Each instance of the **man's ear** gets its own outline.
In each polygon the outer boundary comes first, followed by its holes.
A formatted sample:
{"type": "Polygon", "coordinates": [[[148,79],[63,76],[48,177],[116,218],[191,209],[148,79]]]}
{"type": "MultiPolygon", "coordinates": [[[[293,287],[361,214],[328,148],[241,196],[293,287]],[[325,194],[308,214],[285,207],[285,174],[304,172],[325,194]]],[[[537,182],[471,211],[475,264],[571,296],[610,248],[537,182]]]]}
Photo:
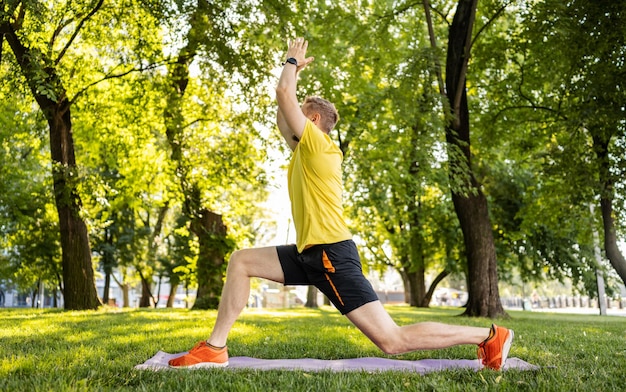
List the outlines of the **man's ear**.
{"type": "Polygon", "coordinates": [[[321,115],[319,113],[315,113],[311,116],[311,118],[312,116],[311,121],[316,122],[320,121],[321,119],[321,115]]]}

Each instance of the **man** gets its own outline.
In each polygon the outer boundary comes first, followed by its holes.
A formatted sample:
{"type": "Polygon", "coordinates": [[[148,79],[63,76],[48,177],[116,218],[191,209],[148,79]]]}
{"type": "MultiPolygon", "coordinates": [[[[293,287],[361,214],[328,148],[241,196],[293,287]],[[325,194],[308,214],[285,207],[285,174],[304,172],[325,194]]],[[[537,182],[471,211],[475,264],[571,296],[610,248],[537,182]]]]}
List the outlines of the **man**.
{"type": "Polygon", "coordinates": [[[313,61],[313,57],[306,57],[308,42],[300,37],[290,42],[276,91],[278,128],[293,152],[288,171],[289,193],[296,232],[296,245],[291,245],[241,250],[233,253],[228,265],[226,279],[215,325],[208,340],[199,342],[190,352],[169,362],[171,367],[205,367],[228,366],[228,355],[226,344],[228,333],[249,299],[250,278],[259,277],[289,285],[314,285],[326,295],[339,311],[343,314],[386,354],[398,354],[418,350],[437,349],[464,344],[478,344],[478,355],[486,367],[499,371],[505,363],[513,337],[513,331],[493,325],[489,328],[470,327],[427,322],[398,327],[383,307],[371,285],[363,275],[359,255],[343,217],[342,200],[342,153],[328,135],[340,118],[333,104],[321,98],[308,97],[300,107],[296,94],[297,74],[313,61]]]}

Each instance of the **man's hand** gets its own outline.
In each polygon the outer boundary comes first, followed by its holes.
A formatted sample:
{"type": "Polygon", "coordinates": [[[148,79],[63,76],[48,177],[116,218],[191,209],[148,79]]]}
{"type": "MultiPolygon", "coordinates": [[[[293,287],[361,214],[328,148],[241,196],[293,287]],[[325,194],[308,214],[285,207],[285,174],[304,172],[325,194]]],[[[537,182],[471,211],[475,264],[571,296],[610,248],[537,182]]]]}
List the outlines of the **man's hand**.
{"type": "Polygon", "coordinates": [[[303,112],[296,95],[297,79],[298,73],[313,61],[313,57],[306,57],[306,53],[308,46],[308,42],[302,38],[297,38],[289,43],[288,50],[286,54],[286,58],[294,58],[297,62],[297,67],[295,73],[292,64],[284,64],[276,89],[276,98],[278,103],[277,122],[278,127],[291,149],[295,150],[299,140],[303,134],[307,119],[303,112]]]}
{"type": "Polygon", "coordinates": [[[301,37],[294,40],[292,40],[289,44],[288,50],[286,54],[286,59],[291,57],[295,58],[298,64],[296,71],[298,72],[305,68],[309,64],[314,60],[314,57],[306,57],[306,53],[308,46],[308,41],[301,37]]]}

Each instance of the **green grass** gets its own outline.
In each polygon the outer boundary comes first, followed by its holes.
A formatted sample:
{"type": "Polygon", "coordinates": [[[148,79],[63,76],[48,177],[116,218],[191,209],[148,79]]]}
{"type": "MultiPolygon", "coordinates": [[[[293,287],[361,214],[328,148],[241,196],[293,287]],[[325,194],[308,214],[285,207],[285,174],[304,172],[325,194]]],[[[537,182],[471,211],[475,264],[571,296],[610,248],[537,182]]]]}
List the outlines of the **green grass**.
{"type": "MultiPolygon", "coordinates": [[[[120,310],[106,309],[94,312],[68,312],[49,310],[0,309],[0,391],[70,391],[129,390],[152,391],[447,391],[501,390],[520,391],[626,391],[626,318],[522,312],[509,312],[511,319],[502,322],[516,331],[515,340],[510,355],[543,367],[537,371],[508,371],[504,372],[460,370],[437,372],[422,375],[404,372],[328,372],[228,370],[218,369],[195,371],[137,371],[132,368],[154,355],[157,351],[178,352],[188,350],[196,341],[208,336],[216,315],[215,311],[159,310],[120,310]]],[[[310,358],[333,359],[384,355],[344,318],[330,308],[320,309],[246,310],[232,331],[229,342],[229,355],[267,358],[310,358]]],[[[390,314],[401,324],[423,321],[488,326],[491,320],[457,317],[459,309],[416,309],[405,307],[389,307],[390,314]]],[[[416,352],[396,357],[411,360],[430,358],[468,359],[477,356],[475,347],[462,346],[444,350],[416,352]]]]}

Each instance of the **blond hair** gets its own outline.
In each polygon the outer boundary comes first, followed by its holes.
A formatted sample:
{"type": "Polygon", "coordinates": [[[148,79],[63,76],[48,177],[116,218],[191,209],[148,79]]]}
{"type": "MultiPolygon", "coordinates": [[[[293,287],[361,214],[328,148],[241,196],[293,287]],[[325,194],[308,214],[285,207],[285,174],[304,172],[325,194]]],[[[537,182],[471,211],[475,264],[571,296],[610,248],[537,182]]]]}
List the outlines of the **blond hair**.
{"type": "Polygon", "coordinates": [[[333,103],[325,99],[314,96],[308,96],[304,101],[303,106],[307,112],[315,112],[320,114],[321,118],[320,125],[323,131],[328,133],[332,130],[339,120],[339,115],[333,103]]]}

